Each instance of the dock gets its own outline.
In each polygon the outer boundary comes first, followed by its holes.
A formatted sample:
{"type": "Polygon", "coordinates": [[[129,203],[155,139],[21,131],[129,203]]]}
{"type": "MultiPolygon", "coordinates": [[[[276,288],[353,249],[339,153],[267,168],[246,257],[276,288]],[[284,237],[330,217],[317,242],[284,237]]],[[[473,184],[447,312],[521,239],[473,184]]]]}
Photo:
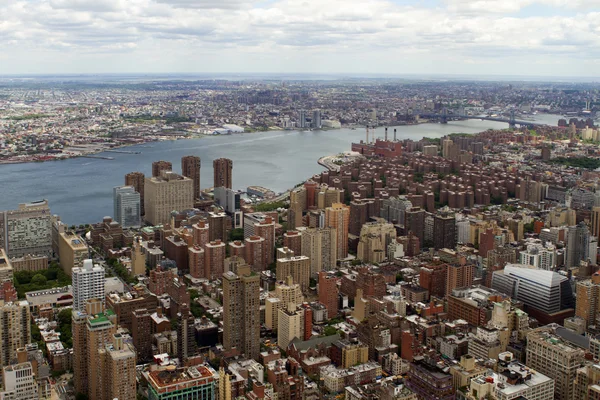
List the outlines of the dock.
{"type": "Polygon", "coordinates": [[[139,151],[134,151],[120,150],[116,150],[108,149],[110,150],[105,150],[105,152],[119,153],[124,154],[141,154],[141,152],[139,151]]]}
{"type": "Polygon", "coordinates": [[[82,155],[79,157],[88,158],[97,159],[110,160],[114,160],[114,157],[105,156],[93,155],[82,155]]]}

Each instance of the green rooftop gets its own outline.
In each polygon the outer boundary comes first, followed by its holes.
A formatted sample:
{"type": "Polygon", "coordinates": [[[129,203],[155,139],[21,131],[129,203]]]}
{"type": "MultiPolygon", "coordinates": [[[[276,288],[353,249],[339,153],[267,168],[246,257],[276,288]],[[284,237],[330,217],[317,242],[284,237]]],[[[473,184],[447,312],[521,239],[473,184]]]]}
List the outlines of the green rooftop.
{"type": "Polygon", "coordinates": [[[90,324],[94,325],[103,323],[108,322],[110,322],[108,318],[115,315],[115,313],[110,309],[108,309],[104,311],[104,313],[97,314],[92,317],[88,320],[90,324]]]}

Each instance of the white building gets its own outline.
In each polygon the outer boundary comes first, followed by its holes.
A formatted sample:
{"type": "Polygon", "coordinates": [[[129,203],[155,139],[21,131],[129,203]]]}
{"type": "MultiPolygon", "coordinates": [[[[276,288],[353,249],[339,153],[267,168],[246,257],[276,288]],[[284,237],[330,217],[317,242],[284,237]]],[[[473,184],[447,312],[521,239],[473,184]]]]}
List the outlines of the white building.
{"type": "Polygon", "coordinates": [[[521,264],[533,266],[540,269],[550,271],[555,270],[556,264],[556,247],[551,243],[542,244],[538,239],[537,241],[528,241],[526,249],[519,254],[521,264]]]}
{"type": "Polygon", "coordinates": [[[458,392],[457,398],[473,400],[491,399],[504,400],[510,400],[520,398],[525,398],[529,400],[554,400],[554,379],[540,373],[517,361],[512,361],[512,355],[509,353],[502,353],[499,357],[499,363],[498,372],[494,372],[490,370],[486,373],[472,379],[468,393],[464,396],[463,392],[458,392]],[[503,361],[502,358],[507,358],[508,361],[503,361]]]}
{"type": "Polygon", "coordinates": [[[39,400],[38,385],[35,379],[32,366],[30,362],[26,362],[18,364],[4,367],[3,372],[3,383],[4,391],[0,393],[0,399],[5,400],[39,400]]]}
{"type": "Polygon", "coordinates": [[[131,228],[137,228],[141,227],[141,199],[140,194],[136,192],[132,186],[120,186],[113,189],[114,218],[124,229],[131,228]]]}
{"type": "Polygon", "coordinates": [[[85,312],[86,302],[91,299],[100,299],[104,305],[105,299],[105,272],[104,268],[98,265],[94,265],[92,260],[87,259],[83,263],[83,267],[79,268],[73,268],[72,271],[73,309],[81,312],[85,312]]]}

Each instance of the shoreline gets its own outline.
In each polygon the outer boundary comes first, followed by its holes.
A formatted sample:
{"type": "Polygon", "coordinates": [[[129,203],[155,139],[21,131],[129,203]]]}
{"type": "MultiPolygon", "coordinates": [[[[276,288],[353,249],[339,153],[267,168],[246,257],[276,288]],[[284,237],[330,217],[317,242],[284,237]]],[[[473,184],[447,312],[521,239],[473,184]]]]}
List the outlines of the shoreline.
{"type": "MultiPolygon", "coordinates": [[[[11,160],[6,160],[0,159],[0,166],[5,165],[33,163],[39,163],[61,161],[77,158],[83,158],[95,155],[112,150],[151,143],[166,141],[171,141],[195,139],[200,139],[208,137],[229,136],[245,134],[258,134],[272,132],[280,130],[286,132],[333,131],[341,129],[364,129],[366,126],[358,125],[346,125],[338,128],[304,129],[276,129],[260,130],[249,132],[232,133],[216,135],[206,134],[198,134],[193,136],[187,137],[167,138],[163,139],[155,138],[138,143],[129,143],[117,144],[112,147],[109,147],[79,154],[67,155],[63,155],[59,157],[52,157],[50,152],[30,157],[41,157],[38,159],[31,159],[21,160],[17,159],[11,160]]],[[[402,124],[393,126],[408,126],[425,124],[433,122],[428,121],[409,124],[402,124]]]]}

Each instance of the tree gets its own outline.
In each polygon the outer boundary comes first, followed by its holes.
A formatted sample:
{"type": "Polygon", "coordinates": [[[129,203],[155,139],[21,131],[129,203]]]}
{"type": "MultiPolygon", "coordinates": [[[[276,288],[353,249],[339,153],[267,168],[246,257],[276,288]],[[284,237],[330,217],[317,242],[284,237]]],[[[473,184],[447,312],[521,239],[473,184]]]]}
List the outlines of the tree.
{"type": "Polygon", "coordinates": [[[236,228],[230,231],[230,241],[243,240],[244,240],[244,230],[241,228],[236,228]]]}
{"type": "Polygon", "coordinates": [[[40,274],[35,274],[31,280],[31,283],[37,285],[42,286],[46,285],[47,281],[48,281],[46,277],[44,275],[40,274]]]}
{"type": "Polygon", "coordinates": [[[325,336],[331,336],[336,334],[337,333],[337,329],[335,327],[331,326],[327,326],[324,328],[324,332],[325,336]]]}

